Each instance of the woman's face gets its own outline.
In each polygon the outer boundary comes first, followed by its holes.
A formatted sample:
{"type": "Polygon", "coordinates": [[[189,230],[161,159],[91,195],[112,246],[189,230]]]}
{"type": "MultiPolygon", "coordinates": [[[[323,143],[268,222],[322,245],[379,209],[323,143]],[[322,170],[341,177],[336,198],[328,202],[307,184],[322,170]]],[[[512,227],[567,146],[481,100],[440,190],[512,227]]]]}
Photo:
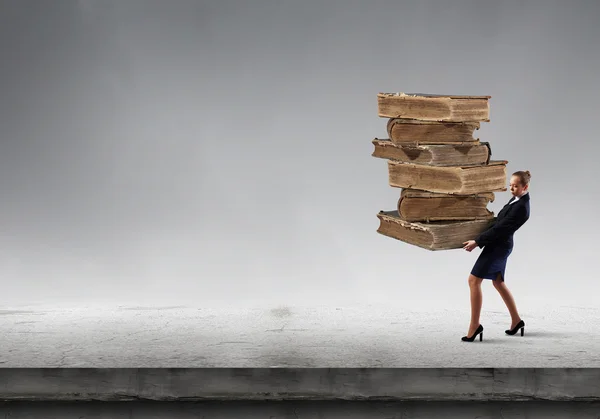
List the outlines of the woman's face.
{"type": "Polygon", "coordinates": [[[517,176],[511,176],[509,187],[511,192],[513,196],[519,196],[521,195],[527,190],[528,186],[523,186],[520,182],[520,178],[517,176]]]}

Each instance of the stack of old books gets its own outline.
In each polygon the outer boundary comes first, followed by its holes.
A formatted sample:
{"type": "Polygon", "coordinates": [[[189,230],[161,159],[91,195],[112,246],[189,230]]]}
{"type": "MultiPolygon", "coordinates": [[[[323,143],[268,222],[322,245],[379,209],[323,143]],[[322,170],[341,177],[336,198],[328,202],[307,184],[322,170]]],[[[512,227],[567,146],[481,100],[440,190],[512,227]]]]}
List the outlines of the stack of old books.
{"type": "Polygon", "coordinates": [[[462,248],[465,241],[473,239],[495,222],[495,214],[487,209],[488,203],[494,201],[494,191],[507,191],[506,160],[490,160],[491,148],[489,142],[482,142],[474,136],[474,131],[480,129],[480,122],[489,122],[489,96],[456,96],[412,93],[379,93],[378,98],[378,113],[381,118],[389,118],[387,125],[388,139],[374,139],[373,157],[387,159],[390,187],[402,188],[395,211],[379,211],[380,225],[377,232],[389,237],[430,250],[438,250],[462,248]]]}

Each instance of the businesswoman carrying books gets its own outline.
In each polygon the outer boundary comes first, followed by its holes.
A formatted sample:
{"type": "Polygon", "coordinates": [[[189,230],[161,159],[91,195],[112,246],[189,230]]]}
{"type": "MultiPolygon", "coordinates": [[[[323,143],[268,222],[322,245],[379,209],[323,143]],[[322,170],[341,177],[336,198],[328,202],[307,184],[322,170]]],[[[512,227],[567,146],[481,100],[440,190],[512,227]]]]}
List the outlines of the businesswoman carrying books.
{"type": "Polygon", "coordinates": [[[525,323],[518,314],[514,298],[504,282],[504,276],[507,259],[513,249],[513,234],[529,219],[530,211],[530,198],[528,189],[531,176],[529,171],[517,171],[510,177],[510,191],[513,196],[509,201],[499,212],[495,224],[473,240],[464,242],[464,249],[470,252],[476,247],[483,248],[471,271],[468,280],[470,289],[471,311],[471,320],[467,335],[462,337],[462,341],[473,342],[478,335],[483,339],[483,327],[480,323],[480,315],[482,303],[482,295],[481,286],[483,279],[490,279],[496,289],[500,294],[508,309],[512,320],[511,327],[504,332],[509,335],[514,335],[520,330],[523,337],[525,323]]]}

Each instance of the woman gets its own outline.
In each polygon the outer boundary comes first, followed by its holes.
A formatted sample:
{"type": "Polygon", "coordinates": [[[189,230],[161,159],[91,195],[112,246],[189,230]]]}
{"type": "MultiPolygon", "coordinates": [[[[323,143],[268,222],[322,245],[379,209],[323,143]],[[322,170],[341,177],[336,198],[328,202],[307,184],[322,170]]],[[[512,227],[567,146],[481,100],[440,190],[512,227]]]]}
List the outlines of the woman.
{"type": "Polygon", "coordinates": [[[510,185],[510,191],[513,196],[509,202],[499,212],[495,223],[473,240],[464,242],[464,249],[470,252],[476,247],[484,247],[470,274],[468,281],[470,289],[471,309],[471,320],[467,335],[462,337],[462,341],[473,342],[478,334],[483,339],[483,326],[479,323],[482,303],[481,284],[484,278],[492,280],[494,286],[504,301],[510,313],[512,321],[510,329],[506,330],[505,334],[514,335],[520,328],[523,337],[525,324],[519,315],[513,298],[504,281],[506,262],[513,249],[513,234],[529,219],[530,211],[530,200],[528,189],[531,176],[529,171],[517,171],[511,176],[510,185]]]}

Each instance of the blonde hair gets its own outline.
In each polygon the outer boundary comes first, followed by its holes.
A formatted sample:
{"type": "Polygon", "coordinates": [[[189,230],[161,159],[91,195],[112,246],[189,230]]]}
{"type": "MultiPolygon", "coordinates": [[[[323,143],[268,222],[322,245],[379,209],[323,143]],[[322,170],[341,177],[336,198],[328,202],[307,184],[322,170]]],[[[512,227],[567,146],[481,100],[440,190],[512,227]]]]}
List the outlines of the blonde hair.
{"type": "Polygon", "coordinates": [[[524,186],[528,185],[530,181],[531,177],[531,173],[527,170],[525,171],[518,171],[513,173],[512,175],[515,176],[519,177],[520,181],[520,183],[524,186]]]}

